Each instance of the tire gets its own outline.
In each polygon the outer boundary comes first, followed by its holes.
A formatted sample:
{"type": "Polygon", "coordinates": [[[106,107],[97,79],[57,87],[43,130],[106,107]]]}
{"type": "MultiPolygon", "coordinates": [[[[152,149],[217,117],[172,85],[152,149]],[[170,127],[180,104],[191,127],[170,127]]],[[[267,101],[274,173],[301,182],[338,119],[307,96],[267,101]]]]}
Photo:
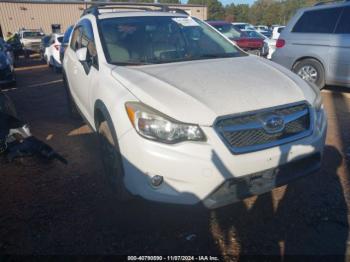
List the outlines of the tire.
{"type": "Polygon", "coordinates": [[[314,59],[305,59],[300,61],[294,66],[293,71],[303,79],[307,81],[316,84],[321,90],[325,85],[325,71],[322,64],[316,60],[314,59]]]}
{"type": "Polygon", "coordinates": [[[61,68],[57,67],[55,64],[53,67],[54,72],[58,74],[61,73],[61,68]]]}
{"type": "Polygon", "coordinates": [[[117,140],[115,136],[113,136],[114,128],[104,119],[100,124],[98,128],[98,133],[100,153],[101,159],[103,164],[105,177],[112,188],[112,190],[116,197],[118,202],[126,202],[132,198],[130,193],[126,189],[124,183],[124,171],[122,162],[122,158],[120,152],[117,140]]]}
{"type": "Polygon", "coordinates": [[[52,61],[52,57],[51,56],[47,59],[47,63],[50,68],[52,68],[53,64],[51,63],[52,61]]]}
{"type": "Polygon", "coordinates": [[[81,117],[73,99],[69,88],[68,83],[65,77],[63,77],[63,80],[66,93],[68,107],[68,111],[71,118],[74,119],[81,119],[81,117]]]}

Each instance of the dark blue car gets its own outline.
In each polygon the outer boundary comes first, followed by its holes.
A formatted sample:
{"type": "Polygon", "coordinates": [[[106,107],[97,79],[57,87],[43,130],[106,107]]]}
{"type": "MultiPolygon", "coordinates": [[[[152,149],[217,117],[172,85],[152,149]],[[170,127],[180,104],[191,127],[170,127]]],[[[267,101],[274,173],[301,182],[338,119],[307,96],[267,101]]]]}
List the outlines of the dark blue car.
{"type": "Polygon", "coordinates": [[[71,34],[73,30],[73,25],[72,25],[68,27],[64,34],[63,40],[61,44],[59,52],[60,52],[60,59],[61,63],[63,62],[64,54],[65,51],[67,46],[68,46],[69,41],[71,34]]]}

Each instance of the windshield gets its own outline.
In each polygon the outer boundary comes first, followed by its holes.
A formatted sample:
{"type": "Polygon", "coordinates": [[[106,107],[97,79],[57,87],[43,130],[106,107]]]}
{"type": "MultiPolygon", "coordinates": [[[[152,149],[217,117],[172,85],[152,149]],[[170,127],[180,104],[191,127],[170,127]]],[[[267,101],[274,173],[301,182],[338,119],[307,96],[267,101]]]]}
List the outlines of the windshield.
{"type": "Polygon", "coordinates": [[[43,33],[39,32],[23,32],[23,37],[26,38],[41,38],[43,35],[43,33]]]}
{"type": "Polygon", "coordinates": [[[213,25],[213,27],[214,27],[223,34],[230,39],[237,39],[241,37],[242,36],[242,32],[237,31],[234,27],[233,25],[229,24],[223,24],[219,25],[213,25]]]}
{"type": "Polygon", "coordinates": [[[203,59],[244,56],[245,54],[229,41],[216,32],[210,27],[199,20],[186,17],[150,16],[148,17],[132,17],[105,19],[100,21],[100,30],[103,41],[104,49],[108,62],[114,64],[128,65],[165,63],[203,59]]]}

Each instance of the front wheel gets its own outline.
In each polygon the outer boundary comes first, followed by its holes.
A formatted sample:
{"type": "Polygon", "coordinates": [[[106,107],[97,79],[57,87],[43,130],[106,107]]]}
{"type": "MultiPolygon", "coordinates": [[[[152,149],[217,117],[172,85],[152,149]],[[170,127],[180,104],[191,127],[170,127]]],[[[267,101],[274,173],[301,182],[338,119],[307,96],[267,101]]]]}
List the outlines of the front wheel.
{"type": "Polygon", "coordinates": [[[112,187],[112,189],[116,196],[119,202],[124,202],[131,198],[130,192],[129,194],[124,185],[124,171],[122,161],[122,157],[120,153],[118,144],[116,139],[113,137],[111,128],[105,119],[98,127],[98,132],[100,152],[101,157],[104,168],[104,172],[107,179],[109,183],[112,187]]]}
{"type": "Polygon", "coordinates": [[[325,85],[325,74],[324,69],[321,63],[314,59],[305,59],[297,63],[293,70],[295,73],[303,79],[318,86],[321,90],[325,85]]]}

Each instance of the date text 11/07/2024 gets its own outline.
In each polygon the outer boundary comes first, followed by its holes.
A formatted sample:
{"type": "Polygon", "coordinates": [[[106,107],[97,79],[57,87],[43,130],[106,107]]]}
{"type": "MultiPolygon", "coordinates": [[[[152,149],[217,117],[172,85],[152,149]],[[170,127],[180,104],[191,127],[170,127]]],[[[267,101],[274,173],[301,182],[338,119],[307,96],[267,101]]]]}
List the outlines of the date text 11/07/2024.
{"type": "Polygon", "coordinates": [[[219,257],[215,256],[128,256],[127,259],[129,261],[219,261],[219,257]]]}

